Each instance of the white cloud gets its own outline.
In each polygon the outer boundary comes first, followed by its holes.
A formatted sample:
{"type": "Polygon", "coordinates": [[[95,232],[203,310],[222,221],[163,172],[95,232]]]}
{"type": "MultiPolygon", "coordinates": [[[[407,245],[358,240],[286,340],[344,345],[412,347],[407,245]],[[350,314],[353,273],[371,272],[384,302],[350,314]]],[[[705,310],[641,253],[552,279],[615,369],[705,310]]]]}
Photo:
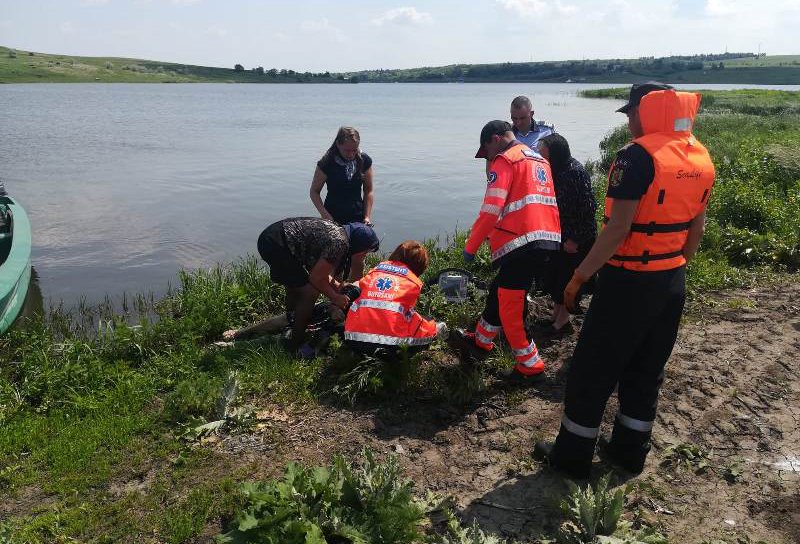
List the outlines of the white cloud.
{"type": "Polygon", "coordinates": [[[327,17],[320,20],[306,20],[301,23],[301,29],[305,32],[317,35],[323,35],[332,38],[338,42],[344,42],[346,37],[343,31],[337,27],[331,24],[327,17]]]}
{"type": "Polygon", "coordinates": [[[430,13],[417,11],[416,7],[400,7],[387,11],[377,18],[372,20],[373,24],[379,26],[386,24],[409,25],[413,26],[425,24],[429,24],[433,22],[433,18],[430,13]]]}
{"type": "Polygon", "coordinates": [[[522,17],[532,17],[541,16],[554,13],[559,15],[568,16],[577,13],[578,9],[575,5],[565,4],[560,0],[552,2],[541,0],[497,0],[495,1],[507,10],[511,11],[522,17]]]}

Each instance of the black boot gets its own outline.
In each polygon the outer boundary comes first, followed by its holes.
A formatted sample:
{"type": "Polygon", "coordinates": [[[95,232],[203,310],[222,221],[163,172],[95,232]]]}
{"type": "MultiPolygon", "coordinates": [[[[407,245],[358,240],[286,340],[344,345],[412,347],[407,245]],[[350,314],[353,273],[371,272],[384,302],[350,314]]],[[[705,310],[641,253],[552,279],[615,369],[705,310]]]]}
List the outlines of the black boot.
{"type": "Polygon", "coordinates": [[[602,452],[608,461],[633,474],[640,474],[643,470],[647,456],[651,448],[650,443],[651,432],[641,432],[630,429],[615,421],[611,439],[602,447],[602,452]]]}
{"type": "MultiPolygon", "coordinates": [[[[584,480],[590,478],[591,467],[591,463],[594,451],[594,440],[575,437],[579,440],[589,441],[585,444],[581,444],[580,450],[584,450],[583,455],[565,454],[565,441],[561,432],[555,442],[540,441],[535,443],[534,450],[534,457],[547,462],[549,466],[563,473],[573,479],[580,480],[584,480]],[[588,458],[585,452],[589,451],[588,458]]],[[[567,443],[571,440],[566,439],[567,443]]]]}

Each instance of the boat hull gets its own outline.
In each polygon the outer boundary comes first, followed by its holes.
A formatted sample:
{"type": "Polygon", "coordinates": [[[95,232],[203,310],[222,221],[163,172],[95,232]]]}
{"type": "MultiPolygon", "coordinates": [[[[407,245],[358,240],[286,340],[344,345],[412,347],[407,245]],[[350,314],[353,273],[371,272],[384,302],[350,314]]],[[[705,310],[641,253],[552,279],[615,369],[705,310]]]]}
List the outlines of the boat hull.
{"type": "Polygon", "coordinates": [[[3,196],[0,200],[0,205],[6,206],[10,210],[12,217],[12,233],[10,250],[6,259],[0,266],[0,334],[6,332],[12,325],[18,316],[23,306],[29,287],[31,275],[31,229],[28,217],[24,209],[12,199],[3,196]]]}

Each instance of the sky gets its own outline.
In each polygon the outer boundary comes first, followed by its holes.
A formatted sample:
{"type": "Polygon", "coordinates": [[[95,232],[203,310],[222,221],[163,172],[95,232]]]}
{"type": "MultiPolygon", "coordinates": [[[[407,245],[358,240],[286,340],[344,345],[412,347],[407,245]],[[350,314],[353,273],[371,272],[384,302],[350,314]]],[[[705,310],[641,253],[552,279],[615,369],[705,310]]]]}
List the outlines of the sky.
{"type": "Polygon", "coordinates": [[[595,58],[625,58],[732,51],[765,52],[769,54],[800,54],[796,31],[800,26],[800,0],[434,0],[309,1],[231,0],[0,0],[0,45],[39,52],[71,55],[127,57],[231,68],[237,62],[248,68],[258,66],[316,72],[433,66],[461,63],[519,62],[595,58]]]}

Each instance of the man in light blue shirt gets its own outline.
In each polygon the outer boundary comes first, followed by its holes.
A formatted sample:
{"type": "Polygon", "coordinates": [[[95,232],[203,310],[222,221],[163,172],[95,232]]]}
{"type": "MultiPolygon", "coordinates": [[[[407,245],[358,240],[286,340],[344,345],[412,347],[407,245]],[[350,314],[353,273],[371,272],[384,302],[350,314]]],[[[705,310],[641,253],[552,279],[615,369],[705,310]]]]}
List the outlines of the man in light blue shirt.
{"type": "Polygon", "coordinates": [[[555,132],[554,127],[541,121],[536,121],[533,117],[534,113],[531,100],[525,96],[517,96],[511,103],[510,111],[513,127],[513,131],[516,139],[538,153],[538,140],[555,132]]]}

